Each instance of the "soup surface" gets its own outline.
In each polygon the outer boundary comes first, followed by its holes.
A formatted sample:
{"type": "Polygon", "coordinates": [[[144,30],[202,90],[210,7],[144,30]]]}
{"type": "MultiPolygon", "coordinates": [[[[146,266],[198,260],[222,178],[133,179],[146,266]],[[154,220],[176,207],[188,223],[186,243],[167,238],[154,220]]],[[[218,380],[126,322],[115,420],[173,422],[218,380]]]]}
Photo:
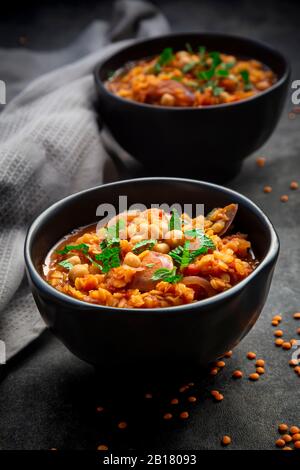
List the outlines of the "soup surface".
{"type": "Polygon", "coordinates": [[[126,64],[123,68],[113,73],[106,83],[107,89],[120,97],[142,103],[161,106],[188,107],[200,107],[235,102],[251,97],[271,87],[276,81],[276,75],[262,63],[253,59],[242,59],[235,56],[215,51],[208,51],[202,46],[194,51],[188,43],[185,50],[175,52],[170,48],[165,48],[160,55],[126,64]]]}
{"type": "Polygon", "coordinates": [[[235,232],[233,223],[238,207],[235,203],[222,208],[214,209],[205,217],[201,215],[192,219],[187,213],[180,214],[174,209],[170,213],[156,208],[143,211],[128,211],[114,217],[104,226],[99,228],[93,225],[78,230],[62,240],[48,256],[44,265],[44,276],[48,283],[56,289],[70,296],[83,301],[107,306],[129,308],[147,308],[168,307],[190,303],[213,296],[230,288],[245,278],[255,269],[257,262],[254,257],[246,234],[235,232]]]}

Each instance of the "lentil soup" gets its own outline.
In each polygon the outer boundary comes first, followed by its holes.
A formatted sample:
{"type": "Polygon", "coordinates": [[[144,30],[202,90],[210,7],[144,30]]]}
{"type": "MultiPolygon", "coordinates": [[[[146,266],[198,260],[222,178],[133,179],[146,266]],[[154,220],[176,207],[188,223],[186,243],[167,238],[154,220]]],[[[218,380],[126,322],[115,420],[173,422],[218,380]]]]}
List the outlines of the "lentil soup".
{"type": "Polygon", "coordinates": [[[273,71],[257,60],[250,58],[243,58],[216,51],[207,51],[205,46],[201,46],[195,51],[188,43],[186,49],[175,52],[169,47],[164,49],[160,55],[125,64],[123,68],[112,73],[106,83],[107,89],[120,97],[142,103],[161,106],[188,107],[200,107],[235,102],[254,96],[271,87],[277,80],[276,76],[273,71]]]}
{"type": "Polygon", "coordinates": [[[141,211],[130,211],[121,213],[111,219],[106,225],[99,228],[95,224],[78,230],[65,238],[48,254],[43,267],[44,277],[48,283],[56,289],[70,296],[83,301],[101,305],[123,308],[160,308],[192,303],[213,296],[230,288],[248,276],[255,268],[258,262],[254,256],[247,235],[234,231],[233,222],[238,209],[238,204],[231,204],[223,208],[216,208],[207,215],[192,218],[186,213],[180,214],[175,210],[168,212],[158,208],[141,211]]]}

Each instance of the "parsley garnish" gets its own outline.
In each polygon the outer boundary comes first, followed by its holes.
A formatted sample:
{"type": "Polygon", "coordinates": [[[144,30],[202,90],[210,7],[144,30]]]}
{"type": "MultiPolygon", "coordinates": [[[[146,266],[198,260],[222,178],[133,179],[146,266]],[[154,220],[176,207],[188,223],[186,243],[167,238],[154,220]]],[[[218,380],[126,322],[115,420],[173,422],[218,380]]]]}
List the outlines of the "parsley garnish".
{"type": "Polygon", "coordinates": [[[248,70],[243,70],[239,72],[243,80],[244,84],[244,90],[247,91],[251,90],[252,88],[252,83],[251,83],[248,70]]]}
{"type": "Polygon", "coordinates": [[[165,48],[162,52],[153,68],[154,73],[156,73],[157,74],[161,72],[162,67],[172,61],[174,57],[172,48],[165,48]]]}
{"type": "Polygon", "coordinates": [[[216,71],[216,75],[222,77],[228,77],[229,73],[229,71],[227,69],[221,68],[216,71]]]}
{"type": "Polygon", "coordinates": [[[219,96],[220,94],[224,92],[224,88],[222,87],[214,86],[212,90],[213,91],[213,95],[215,96],[219,96]]]}
{"type": "Polygon", "coordinates": [[[66,254],[70,252],[76,250],[76,251],[80,251],[84,254],[87,254],[89,250],[89,246],[87,244],[81,243],[83,244],[73,245],[66,245],[63,250],[57,250],[56,253],[61,254],[66,254]]]}
{"type": "Polygon", "coordinates": [[[174,267],[173,269],[163,268],[156,270],[151,279],[155,281],[157,280],[161,280],[166,282],[173,283],[179,282],[182,278],[182,275],[180,275],[176,274],[176,268],[174,267]]]}
{"type": "Polygon", "coordinates": [[[119,235],[120,229],[124,228],[125,224],[124,219],[119,219],[115,225],[107,228],[107,238],[100,243],[100,247],[102,251],[100,254],[96,254],[95,257],[96,260],[101,262],[102,264],[101,268],[103,273],[107,273],[111,269],[120,266],[121,262],[120,257],[120,240],[119,235]]]}
{"type": "Polygon", "coordinates": [[[169,229],[170,231],[175,230],[181,230],[182,226],[182,224],[181,219],[177,210],[178,209],[174,209],[170,212],[172,212],[171,218],[169,222],[169,229]]]}
{"type": "Polygon", "coordinates": [[[205,54],[206,52],[206,47],[204,46],[199,46],[199,54],[202,58],[205,54]]]}
{"type": "Polygon", "coordinates": [[[73,264],[71,263],[67,260],[64,260],[58,263],[58,265],[62,266],[64,268],[69,270],[73,268],[73,264]]]}
{"type": "Polygon", "coordinates": [[[214,75],[215,69],[213,68],[208,69],[210,70],[205,71],[201,71],[197,72],[197,77],[198,79],[207,80],[211,80],[211,79],[214,75]]]}
{"type": "Polygon", "coordinates": [[[192,229],[185,232],[186,235],[196,238],[200,241],[200,247],[195,250],[189,250],[190,244],[189,240],[186,241],[183,247],[179,246],[171,251],[170,250],[169,254],[173,259],[180,267],[180,269],[183,269],[189,265],[195,258],[201,254],[207,253],[208,249],[215,249],[215,246],[213,242],[209,237],[205,235],[203,231],[199,229],[192,229]]]}
{"type": "Polygon", "coordinates": [[[142,252],[146,248],[150,250],[153,248],[156,242],[156,240],[151,239],[147,240],[141,240],[140,242],[136,243],[133,249],[132,250],[133,253],[138,254],[142,252]]]}
{"type": "Polygon", "coordinates": [[[186,49],[189,53],[193,54],[193,50],[191,45],[189,44],[191,43],[186,43],[186,49]]]}
{"type": "Polygon", "coordinates": [[[182,71],[183,73],[187,73],[191,71],[197,64],[199,62],[193,61],[188,63],[183,66],[182,71]]]}

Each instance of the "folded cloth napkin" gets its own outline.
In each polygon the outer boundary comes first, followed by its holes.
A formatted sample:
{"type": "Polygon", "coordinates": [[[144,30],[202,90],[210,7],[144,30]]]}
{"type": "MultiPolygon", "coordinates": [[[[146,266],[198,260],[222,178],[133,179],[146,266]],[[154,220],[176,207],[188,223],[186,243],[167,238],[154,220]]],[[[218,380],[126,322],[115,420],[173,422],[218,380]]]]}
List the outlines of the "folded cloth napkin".
{"type": "Polygon", "coordinates": [[[113,20],[110,25],[100,20],[90,25],[73,44],[62,50],[42,53],[25,50],[0,50],[0,78],[6,82],[8,90],[8,103],[0,115],[0,339],[6,344],[6,359],[10,358],[36,338],[45,328],[39,316],[24,276],[23,246],[27,226],[36,215],[49,205],[67,194],[102,183],[106,155],[101,139],[93,104],[95,96],[92,71],[97,63],[132,40],[130,37],[145,37],[168,32],[168,23],[153,5],[145,1],[131,0],[121,0],[115,3],[113,20]]]}

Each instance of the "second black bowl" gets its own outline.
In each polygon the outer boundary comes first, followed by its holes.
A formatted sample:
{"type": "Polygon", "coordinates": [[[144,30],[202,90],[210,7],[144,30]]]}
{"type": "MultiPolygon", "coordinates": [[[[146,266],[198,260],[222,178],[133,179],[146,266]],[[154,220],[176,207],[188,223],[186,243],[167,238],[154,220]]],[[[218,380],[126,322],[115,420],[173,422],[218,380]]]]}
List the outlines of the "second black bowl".
{"type": "Polygon", "coordinates": [[[96,67],[94,74],[98,93],[98,105],[101,118],[119,145],[154,173],[171,176],[191,176],[198,179],[207,179],[213,181],[224,181],[236,175],[240,169],[242,160],[256,150],[269,138],[279,119],[285,99],[290,71],[289,66],[284,57],[278,52],[266,45],[254,40],[216,33],[191,33],[162,36],[141,41],[121,50],[96,67]],[[175,108],[149,105],[126,100],[115,95],[108,91],[104,84],[110,72],[121,68],[125,63],[158,54],[166,47],[172,47],[175,51],[184,48],[187,42],[194,48],[204,44],[209,50],[219,50],[226,53],[257,59],[273,70],[279,79],[271,88],[251,98],[234,103],[210,106],[203,108],[175,108]]]}

